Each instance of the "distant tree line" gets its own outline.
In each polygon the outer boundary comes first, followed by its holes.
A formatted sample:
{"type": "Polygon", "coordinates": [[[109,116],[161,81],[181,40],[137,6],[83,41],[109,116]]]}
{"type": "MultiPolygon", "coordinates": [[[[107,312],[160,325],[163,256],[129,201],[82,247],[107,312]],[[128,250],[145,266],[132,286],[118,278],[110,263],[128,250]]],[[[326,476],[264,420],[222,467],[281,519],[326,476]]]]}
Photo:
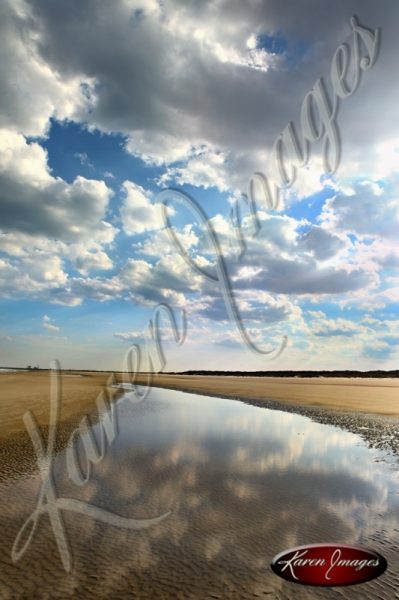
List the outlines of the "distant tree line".
{"type": "MultiPolygon", "coordinates": [[[[207,370],[189,370],[181,372],[165,372],[160,375],[178,375],[223,376],[254,377],[293,377],[314,378],[318,377],[345,378],[399,378],[399,370],[392,370],[388,371],[382,370],[358,371],[350,370],[323,370],[317,371],[313,370],[305,371],[286,370],[266,371],[225,371],[219,370],[215,371],[207,370]]],[[[61,369],[61,372],[78,373],[123,373],[126,371],[85,369],[61,369]]],[[[14,370],[45,371],[49,370],[29,365],[26,367],[0,367],[14,370]]],[[[137,374],[148,374],[145,370],[137,374]]]]}
{"type": "Polygon", "coordinates": [[[193,375],[220,376],[239,376],[244,377],[248,376],[255,377],[305,377],[309,378],[316,377],[340,377],[347,378],[351,377],[372,378],[399,378],[399,370],[384,371],[384,370],[361,371],[347,370],[322,370],[316,371],[312,370],[300,371],[289,370],[279,371],[218,371],[196,370],[190,370],[178,373],[170,373],[168,374],[193,375]]]}

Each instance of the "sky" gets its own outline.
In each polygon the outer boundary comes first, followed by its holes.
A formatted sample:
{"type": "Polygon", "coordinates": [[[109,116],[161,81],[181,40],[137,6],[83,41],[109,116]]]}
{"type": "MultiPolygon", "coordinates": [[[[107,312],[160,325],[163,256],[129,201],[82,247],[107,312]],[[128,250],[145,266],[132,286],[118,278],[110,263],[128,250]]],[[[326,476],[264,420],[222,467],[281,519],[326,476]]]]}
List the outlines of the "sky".
{"type": "Polygon", "coordinates": [[[63,368],[121,370],[128,354],[141,357],[137,368],[173,371],[192,369],[237,370],[397,369],[399,356],[399,251],[396,243],[399,221],[399,80],[397,73],[399,4],[394,0],[338,0],[333,3],[326,0],[117,0],[110,2],[91,0],[3,0],[0,11],[0,367],[48,366],[56,358],[63,368]]]}

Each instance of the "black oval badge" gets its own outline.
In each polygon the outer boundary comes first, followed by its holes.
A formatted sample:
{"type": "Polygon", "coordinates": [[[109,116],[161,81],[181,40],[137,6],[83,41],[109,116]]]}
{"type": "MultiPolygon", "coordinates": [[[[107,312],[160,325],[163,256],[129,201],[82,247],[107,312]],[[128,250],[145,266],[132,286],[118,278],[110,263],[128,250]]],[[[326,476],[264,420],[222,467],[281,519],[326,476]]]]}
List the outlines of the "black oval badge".
{"type": "Polygon", "coordinates": [[[387,568],[387,560],[376,552],[367,548],[338,544],[314,544],[296,547],[285,551],[274,557],[271,564],[272,570],[279,576],[288,581],[311,586],[341,586],[359,584],[369,581],[381,575],[387,568]]]}

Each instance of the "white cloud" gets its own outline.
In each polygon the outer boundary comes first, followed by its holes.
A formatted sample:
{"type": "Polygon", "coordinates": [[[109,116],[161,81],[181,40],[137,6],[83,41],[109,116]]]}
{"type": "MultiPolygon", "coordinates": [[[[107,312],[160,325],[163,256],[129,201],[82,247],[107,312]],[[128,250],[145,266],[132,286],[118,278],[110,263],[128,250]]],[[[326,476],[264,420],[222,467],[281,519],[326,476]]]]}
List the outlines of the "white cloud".
{"type": "MultiPolygon", "coordinates": [[[[1,48],[0,83],[2,103],[2,110],[0,116],[0,127],[6,128],[32,136],[43,136],[48,128],[50,118],[66,119],[88,104],[81,84],[85,81],[79,74],[62,74],[40,55],[38,48],[41,25],[35,16],[33,7],[29,3],[22,0],[7,0],[0,5],[0,30],[1,48]]],[[[92,82],[88,77],[85,83],[90,86],[92,82]]]]}
{"type": "Polygon", "coordinates": [[[7,296],[30,293],[35,295],[67,284],[66,263],[70,264],[81,272],[86,273],[94,269],[111,269],[113,264],[104,247],[112,243],[118,230],[105,220],[111,191],[103,182],[78,177],[70,184],[52,175],[47,164],[47,153],[37,142],[28,143],[22,135],[3,128],[0,132],[0,250],[11,258],[6,262],[15,274],[12,282],[1,281],[0,292],[7,296]]]}
{"type": "Polygon", "coordinates": [[[127,151],[136,156],[138,156],[148,164],[160,165],[173,163],[180,160],[184,160],[190,154],[192,149],[191,142],[171,135],[165,132],[161,132],[150,130],[136,130],[128,139],[125,147],[127,151]]]}
{"type": "Polygon", "coordinates": [[[100,250],[95,250],[81,249],[77,254],[75,261],[76,268],[83,274],[87,274],[91,271],[96,270],[107,270],[112,269],[113,263],[111,259],[104,251],[100,250]]]}
{"type": "Polygon", "coordinates": [[[52,319],[46,315],[44,315],[42,319],[42,327],[47,330],[51,332],[59,332],[60,330],[60,328],[52,323],[52,319]]]}
{"type": "Polygon", "coordinates": [[[21,297],[40,298],[43,294],[47,294],[54,290],[67,285],[68,276],[63,269],[62,262],[58,256],[42,257],[35,257],[34,255],[21,259],[16,265],[5,259],[0,259],[0,292],[3,297],[21,297]]]}
{"type": "Polygon", "coordinates": [[[37,143],[27,143],[22,135],[3,129],[0,133],[1,152],[0,157],[0,227],[4,232],[17,231],[27,234],[41,236],[70,242],[96,238],[102,230],[101,223],[105,217],[108,203],[112,193],[103,181],[89,180],[79,176],[70,184],[52,176],[48,168],[46,151],[37,143]]]}
{"type": "MultiPolygon", "coordinates": [[[[318,225],[282,215],[259,213],[262,231],[253,239],[249,217],[244,217],[243,232],[248,246],[241,260],[236,260],[239,249],[232,226],[221,207],[215,207],[211,221],[221,242],[240,310],[254,327],[252,333],[260,340],[259,319],[273,326],[278,333],[287,326],[303,335],[307,330],[298,304],[303,296],[316,307],[322,296],[339,305],[376,308],[397,301],[399,256],[395,245],[399,221],[397,205],[398,136],[396,132],[399,82],[395,77],[398,45],[396,26],[397,5],[382,6],[370,0],[337,1],[326,20],[326,8],[317,4],[310,10],[291,0],[282,11],[281,3],[231,0],[202,2],[118,0],[112,3],[79,2],[72,11],[67,2],[5,0],[0,9],[0,49],[4,59],[0,68],[0,86],[3,108],[0,118],[0,293],[5,297],[25,297],[74,306],[89,298],[101,302],[123,297],[145,307],[166,300],[191,309],[198,319],[212,320],[213,326],[227,318],[220,292],[213,283],[193,271],[176,253],[161,226],[151,193],[133,181],[125,181],[122,206],[110,207],[111,190],[104,182],[78,177],[69,183],[51,173],[45,149],[27,136],[45,136],[51,119],[70,119],[88,129],[122,134],[126,151],[157,167],[158,183],[212,187],[235,196],[246,189],[247,177],[256,170],[268,173],[271,148],[276,137],[291,119],[299,128],[301,100],[322,74],[330,94],[329,75],[332,56],[339,43],[350,41],[349,15],[359,12],[362,23],[371,28],[382,26],[382,47],[376,66],[364,74],[357,94],[340,103],[338,119],[343,155],[341,167],[331,182],[323,178],[320,144],[312,144],[312,163],[299,170],[297,182],[284,194],[288,206],[330,184],[336,191],[324,206],[318,225]],[[152,234],[132,245],[134,255],[121,267],[116,227],[107,221],[119,218],[126,235],[152,234]],[[280,50],[272,52],[274,35],[282,42],[280,50]],[[101,39],[112,40],[112,44],[98,44],[101,39]]],[[[331,321],[319,310],[310,311],[314,345],[333,337],[331,348],[337,349],[336,338],[345,335],[352,350],[367,342],[366,322],[356,332],[348,320],[331,321]]],[[[178,231],[179,240],[193,258],[214,273],[215,258],[203,231],[188,225],[178,231]]],[[[89,156],[80,151],[74,163],[90,166],[89,156]]],[[[386,352],[385,341],[374,351],[386,352]]],[[[47,329],[58,327],[46,319],[47,329]]],[[[114,178],[105,170],[103,178],[114,178]]]]}
{"type": "Polygon", "coordinates": [[[352,232],[360,236],[371,236],[381,238],[396,239],[399,226],[399,208],[397,200],[397,195],[399,191],[399,181],[397,175],[393,175],[386,179],[382,188],[373,181],[365,180],[353,184],[350,193],[338,193],[333,197],[326,201],[321,214],[320,221],[324,226],[334,231],[352,232]]]}
{"type": "Polygon", "coordinates": [[[135,235],[160,228],[162,224],[158,207],[151,202],[150,197],[150,193],[140,186],[130,181],[125,181],[123,185],[125,196],[120,211],[121,218],[124,231],[129,235],[135,235]]]}
{"type": "MultiPolygon", "coordinates": [[[[235,185],[237,168],[243,173],[240,157],[252,154],[256,157],[256,170],[265,170],[263,155],[269,153],[276,136],[290,120],[299,123],[300,101],[322,74],[328,82],[332,56],[338,45],[350,38],[349,15],[359,12],[363,24],[371,28],[381,25],[384,33],[381,55],[372,71],[365,73],[358,93],[343,103],[339,115],[346,160],[350,157],[365,159],[372,145],[381,144],[390,133],[397,114],[395,91],[398,85],[390,75],[394,71],[397,39],[392,8],[382,9],[369,0],[354,3],[350,12],[344,0],[335,3],[334,13],[327,20],[322,8],[307,10],[290,0],[285,10],[274,0],[270,3],[252,2],[247,6],[238,0],[185,4],[177,0],[144,3],[116,0],[112,5],[83,3],[72,12],[63,2],[55,6],[43,1],[33,3],[19,0],[3,4],[4,30],[2,42],[6,68],[0,81],[9,119],[3,125],[28,134],[43,133],[50,117],[71,118],[107,132],[120,132],[126,136],[126,149],[146,161],[160,165],[189,160],[189,164],[174,166],[167,176],[207,185],[235,185]],[[266,36],[271,42],[277,33],[284,46],[277,53],[261,41],[266,36]],[[207,160],[198,161],[194,153],[204,146],[213,149],[207,160]],[[381,90],[388,88],[390,98],[384,97],[384,111],[378,110],[381,104],[381,90]],[[113,44],[104,48],[98,47],[98,39],[113,39],[113,44]],[[223,170],[216,160],[219,156],[230,156],[223,170]],[[208,176],[201,163],[208,163],[212,172],[208,176]],[[370,120],[377,111],[379,119],[370,120]]],[[[313,193],[322,186],[317,170],[303,169],[304,182],[298,182],[299,195],[313,193]]],[[[315,161],[319,161],[320,149],[316,148],[315,161]]]]}
{"type": "Polygon", "coordinates": [[[115,337],[124,341],[132,343],[141,343],[143,340],[143,332],[137,331],[130,331],[128,332],[119,332],[114,333],[114,337],[115,337]]]}
{"type": "MultiPolygon", "coordinates": [[[[138,242],[132,246],[132,247],[136,254],[157,257],[168,254],[174,253],[175,249],[166,230],[167,229],[160,229],[149,236],[142,242],[138,242]]],[[[174,232],[182,247],[191,250],[197,246],[199,242],[199,239],[192,225],[188,224],[179,229],[174,232]]]]}
{"type": "Polygon", "coordinates": [[[180,185],[188,184],[206,189],[210,187],[215,187],[224,192],[231,189],[231,182],[229,176],[229,172],[226,155],[221,152],[217,152],[211,149],[201,149],[187,160],[183,166],[168,168],[159,180],[159,185],[166,185],[172,181],[180,185]]]}
{"type": "Polygon", "coordinates": [[[324,337],[339,336],[352,336],[359,333],[361,329],[358,324],[343,318],[331,319],[320,318],[316,322],[312,324],[312,333],[318,336],[324,337]]]}

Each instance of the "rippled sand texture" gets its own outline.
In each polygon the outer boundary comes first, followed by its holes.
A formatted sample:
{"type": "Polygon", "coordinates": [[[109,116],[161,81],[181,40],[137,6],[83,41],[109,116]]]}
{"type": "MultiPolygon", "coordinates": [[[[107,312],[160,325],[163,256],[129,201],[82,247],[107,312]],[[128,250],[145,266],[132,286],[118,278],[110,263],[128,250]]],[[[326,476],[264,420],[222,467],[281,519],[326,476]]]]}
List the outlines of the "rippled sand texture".
{"type": "MultiPolygon", "coordinates": [[[[357,435],[313,422],[306,417],[249,406],[241,403],[154,389],[150,398],[141,404],[131,403],[128,398],[118,403],[119,434],[103,461],[96,468],[89,484],[79,487],[70,482],[65,463],[65,450],[60,451],[55,462],[55,478],[58,495],[77,498],[127,517],[146,518],[172,511],[162,523],[140,532],[124,531],[84,516],[63,512],[73,563],[72,571],[68,575],[63,569],[48,517],[42,515],[31,545],[19,563],[13,564],[10,551],[18,531],[35,506],[40,481],[37,472],[27,472],[12,480],[3,477],[0,487],[0,595],[1,599],[39,598],[228,599],[265,598],[281,599],[336,598],[394,598],[398,588],[399,486],[397,472],[385,462],[382,451],[368,449],[357,435]],[[269,565],[273,555],[295,545],[327,541],[362,544],[380,551],[389,561],[389,571],[379,579],[359,586],[323,590],[286,583],[271,572],[269,565]]],[[[2,469],[10,469],[11,453],[2,469]]]]}
{"type": "MultiPolygon", "coordinates": [[[[17,434],[24,433],[25,429],[22,418],[28,409],[34,412],[40,425],[47,426],[49,417],[50,374],[46,372],[12,372],[8,373],[0,372],[0,381],[1,398],[0,405],[0,442],[17,434]]],[[[61,420],[66,421],[71,421],[75,423],[85,414],[92,411],[95,406],[95,401],[110,375],[109,373],[97,373],[71,374],[62,374],[62,407],[61,420]]]]}

